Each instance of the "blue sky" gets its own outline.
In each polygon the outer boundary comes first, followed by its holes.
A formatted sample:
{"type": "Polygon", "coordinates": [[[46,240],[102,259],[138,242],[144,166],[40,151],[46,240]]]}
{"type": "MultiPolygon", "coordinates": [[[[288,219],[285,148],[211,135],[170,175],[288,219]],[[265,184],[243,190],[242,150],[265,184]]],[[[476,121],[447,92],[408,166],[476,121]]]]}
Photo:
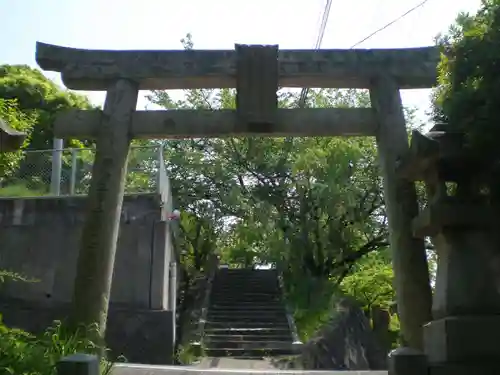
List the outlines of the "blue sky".
{"type": "MultiPolygon", "coordinates": [[[[3,15],[0,30],[2,37],[0,48],[0,63],[36,65],[34,58],[36,41],[81,48],[110,49],[181,49],[180,39],[190,32],[193,36],[196,49],[233,49],[235,43],[262,44],[279,44],[280,48],[312,48],[315,43],[321,16],[326,0],[255,0],[249,1],[227,0],[194,0],[184,1],[162,0],[0,0],[0,11],[3,15]]],[[[333,0],[329,21],[321,48],[347,48],[417,4],[421,0],[333,0]]],[[[400,21],[362,44],[357,48],[391,48],[426,46],[432,44],[436,34],[446,30],[460,11],[474,11],[480,6],[480,0],[430,0],[425,5],[400,21]]],[[[418,107],[422,118],[429,105],[429,90],[403,91],[404,104],[418,107]]],[[[104,93],[89,93],[92,102],[103,103],[104,93]]],[[[58,74],[46,73],[49,77],[60,83],[58,74]]],[[[143,109],[147,102],[141,97],[137,107],[143,109]]]]}

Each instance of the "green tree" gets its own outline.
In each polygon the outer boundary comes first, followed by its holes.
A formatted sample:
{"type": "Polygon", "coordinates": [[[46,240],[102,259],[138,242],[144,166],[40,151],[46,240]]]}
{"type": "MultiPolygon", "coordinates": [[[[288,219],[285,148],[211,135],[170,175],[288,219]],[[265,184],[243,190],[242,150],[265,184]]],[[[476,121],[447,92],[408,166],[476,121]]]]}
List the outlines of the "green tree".
{"type": "Polygon", "coordinates": [[[393,272],[389,261],[389,257],[386,252],[381,252],[377,254],[373,253],[368,255],[354,266],[354,271],[342,280],[341,286],[342,290],[347,294],[352,296],[363,305],[368,312],[372,307],[379,307],[389,311],[395,300],[395,294],[392,286],[393,280],[393,272]]]}
{"type": "MultiPolygon", "coordinates": [[[[53,132],[53,125],[57,114],[66,109],[75,108],[88,109],[92,107],[87,97],[60,88],[38,70],[25,65],[0,65],[0,99],[7,100],[15,100],[17,109],[29,117],[31,116],[34,120],[29,122],[29,126],[26,130],[30,133],[29,141],[25,146],[25,150],[40,150],[52,148],[53,132]]],[[[50,181],[50,161],[51,155],[47,153],[24,153],[15,172],[9,175],[9,185],[26,184],[33,189],[46,189],[50,181]]],[[[80,148],[91,143],[77,140],[67,140],[66,147],[80,148]]],[[[70,158],[66,156],[63,160],[63,176],[69,176],[70,164],[70,158]]],[[[64,180],[69,181],[69,177],[64,180]]]]}
{"type": "MultiPolygon", "coordinates": [[[[438,37],[437,41],[441,45],[443,53],[439,67],[439,85],[434,94],[434,118],[438,122],[447,124],[452,130],[457,130],[465,133],[466,137],[465,148],[470,153],[484,162],[477,164],[488,168],[487,172],[492,178],[494,186],[500,186],[500,174],[497,167],[491,168],[500,161],[500,154],[497,143],[500,136],[500,112],[497,103],[500,98],[500,75],[497,70],[500,59],[500,0],[483,0],[480,8],[475,15],[461,13],[447,33],[438,37]]],[[[500,197],[500,190],[494,187],[491,191],[493,199],[497,201],[500,197]]]]}

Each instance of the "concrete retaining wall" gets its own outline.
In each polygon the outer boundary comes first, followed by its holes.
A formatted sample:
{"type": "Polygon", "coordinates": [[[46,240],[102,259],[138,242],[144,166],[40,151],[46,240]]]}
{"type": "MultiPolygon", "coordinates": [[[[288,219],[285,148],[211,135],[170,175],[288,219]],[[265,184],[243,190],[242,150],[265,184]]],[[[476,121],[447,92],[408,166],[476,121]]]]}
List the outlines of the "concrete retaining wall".
{"type": "MultiPolygon", "coordinates": [[[[85,197],[42,197],[21,199],[0,198],[0,269],[13,271],[38,280],[34,283],[8,282],[0,286],[0,310],[7,323],[25,329],[38,331],[53,319],[63,319],[67,308],[61,308],[71,301],[82,226],[85,215],[85,197]]],[[[173,315],[175,296],[169,287],[176,284],[170,282],[172,265],[175,264],[169,222],[164,220],[166,214],[159,196],[155,194],[125,196],[122,214],[112,287],[110,306],[111,310],[108,326],[108,344],[126,357],[136,358],[135,352],[128,349],[123,353],[123,347],[145,348],[160,342],[163,347],[171,347],[174,331],[173,315]],[[150,337],[149,345],[144,342],[145,337],[150,337]],[[146,336],[139,340],[137,334],[146,336]]],[[[143,363],[170,363],[169,361],[159,362],[152,353],[151,358],[143,363]]]]}
{"type": "MultiPolygon", "coordinates": [[[[146,310],[117,307],[111,304],[109,312],[106,334],[106,341],[112,359],[122,355],[126,358],[127,362],[157,365],[172,364],[174,344],[172,340],[173,334],[173,316],[172,311],[162,310],[146,310]]],[[[0,304],[0,310],[4,323],[10,327],[18,327],[33,333],[41,333],[56,320],[64,321],[69,311],[69,306],[65,304],[54,304],[50,306],[41,306],[37,303],[28,303],[18,300],[3,300],[0,304]]]]}

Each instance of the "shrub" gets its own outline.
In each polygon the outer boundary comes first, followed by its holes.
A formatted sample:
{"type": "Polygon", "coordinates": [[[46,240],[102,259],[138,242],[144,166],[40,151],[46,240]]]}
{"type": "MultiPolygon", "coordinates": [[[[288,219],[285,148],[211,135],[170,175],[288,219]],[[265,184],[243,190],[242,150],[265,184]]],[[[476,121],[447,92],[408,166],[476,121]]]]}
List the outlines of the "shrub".
{"type": "MultiPolygon", "coordinates": [[[[84,337],[91,337],[88,333],[83,330],[72,332],[68,331],[61,322],[57,321],[45,331],[43,335],[37,336],[19,329],[7,327],[2,321],[0,315],[0,367],[2,373],[20,375],[56,375],[55,365],[63,357],[76,353],[98,354],[99,349],[96,345],[84,337]]],[[[110,374],[112,365],[109,361],[103,360],[101,364],[101,373],[104,375],[110,374]]],[[[89,330],[95,330],[97,327],[90,327],[89,330]]]]}
{"type": "MultiPolygon", "coordinates": [[[[102,352],[101,348],[87,337],[97,337],[96,332],[98,328],[97,324],[89,327],[82,327],[76,331],[67,329],[60,321],[56,321],[41,335],[34,335],[20,329],[8,327],[4,324],[0,313],[0,375],[56,375],[55,365],[62,358],[75,353],[98,354],[102,352]]],[[[0,287],[5,281],[34,282],[38,281],[17,273],[0,269],[0,287]]],[[[111,373],[112,363],[103,358],[101,362],[101,375],[107,375],[111,373]]]]}

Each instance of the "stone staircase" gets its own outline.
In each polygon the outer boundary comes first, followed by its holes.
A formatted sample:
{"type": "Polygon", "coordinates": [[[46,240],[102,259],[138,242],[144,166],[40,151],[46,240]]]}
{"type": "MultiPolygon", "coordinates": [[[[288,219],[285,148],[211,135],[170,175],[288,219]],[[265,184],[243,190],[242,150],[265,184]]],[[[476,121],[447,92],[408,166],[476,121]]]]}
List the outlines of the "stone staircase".
{"type": "Polygon", "coordinates": [[[297,346],[294,342],[293,323],[287,315],[281,294],[276,270],[235,269],[222,269],[218,270],[214,278],[210,297],[210,301],[204,329],[203,342],[205,349],[205,355],[211,357],[230,357],[243,359],[255,359],[292,354],[297,346]]]}

